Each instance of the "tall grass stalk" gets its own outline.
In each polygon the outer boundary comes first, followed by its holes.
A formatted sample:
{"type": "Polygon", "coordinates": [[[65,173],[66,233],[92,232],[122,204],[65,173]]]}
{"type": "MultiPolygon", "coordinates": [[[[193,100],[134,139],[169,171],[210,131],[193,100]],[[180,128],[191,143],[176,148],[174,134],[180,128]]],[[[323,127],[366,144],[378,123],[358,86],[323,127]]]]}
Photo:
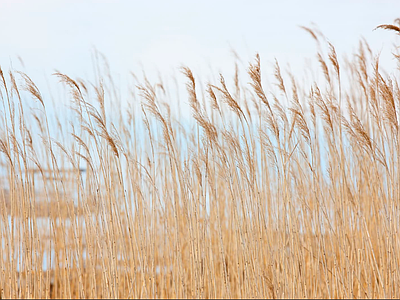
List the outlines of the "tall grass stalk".
{"type": "MultiPolygon", "coordinates": [[[[185,110],[175,111],[173,89],[163,83],[135,77],[134,93],[121,97],[109,71],[97,73],[94,82],[74,79],[63,73],[54,73],[70,100],[69,108],[61,113],[44,97],[32,79],[26,73],[0,70],[0,298],[143,298],[308,297],[351,298],[400,297],[400,241],[399,237],[400,165],[400,105],[399,70],[395,68],[388,73],[381,70],[379,60],[364,39],[351,59],[342,63],[333,46],[318,31],[303,27],[317,43],[318,78],[304,80],[301,75],[282,71],[277,60],[268,83],[268,73],[261,69],[261,57],[256,55],[243,76],[237,64],[234,76],[219,75],[219,81],[202,84],[189,67],[183,67],[176,81],[187,88],[187,101],[192,117],[188,122],[185,110]]],[[[377,28],[400,32],[396,25],[382,25],[377,28]]],[[[400,64],[400,56],[394,53],[394,58],[400,64]]]]}

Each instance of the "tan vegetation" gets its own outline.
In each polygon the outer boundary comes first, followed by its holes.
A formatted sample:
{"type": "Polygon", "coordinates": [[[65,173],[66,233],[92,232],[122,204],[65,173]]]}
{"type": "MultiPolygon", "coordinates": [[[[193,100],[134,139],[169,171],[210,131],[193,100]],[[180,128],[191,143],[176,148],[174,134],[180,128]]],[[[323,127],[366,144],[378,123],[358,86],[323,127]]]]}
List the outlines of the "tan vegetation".
{"type": "MultiPolygon", "coordinates": [[[[318,76],[307,81],[282,70],[278,62],[274,63],[273,77],[270,85],[262,76],[260,57],[256,56],[247,69],[246,80],[239,72],[228,78],[220,75],[218,82],[200,84],[188,66],[181,69],[186,81],[188,100],[194,121],[186,121],[169,105],[175,100],[170,88],[160,81],[152,83],[145,77],[128,99],[121,99],[111,77],[98,74],[94,83],[73,79],[62,73],[54,74],[70,94],[72,108],[60,116],[27,74],[13,71],[0,73],[0,298],[67,298],[144,297],[167,298],[266,297],[270,298],[307,297],[351,298],[400,297],[400,158],[400,94],[398,68],[386,73],[380,69],[379,57],[361,40],[358,52],[345,62],[338,59],[335,48],[316,30],[304,28],[317,43],[318,76]],[[121,102],[131,103],[125,109],[121,102]]],[[[379,27],[400,32],[395,24],[379,27]]],[[[400,64],[400,56],[396,51],[393,58],[400,64]]]]}

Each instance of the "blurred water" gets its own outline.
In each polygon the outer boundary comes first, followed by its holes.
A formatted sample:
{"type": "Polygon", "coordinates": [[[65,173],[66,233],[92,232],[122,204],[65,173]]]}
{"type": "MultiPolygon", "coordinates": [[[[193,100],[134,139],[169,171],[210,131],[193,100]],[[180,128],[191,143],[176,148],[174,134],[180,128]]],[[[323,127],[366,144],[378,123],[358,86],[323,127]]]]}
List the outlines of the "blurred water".
{"type": "MultiPolygon", "coordinates": [[[[37,249],[39,253],[29,252],[35,249],[30,249],[30,245],[18,239],[18,234],[27,229],[23,229],[22,219],[18,217],[14,217],[14,226],[13,223],[13,218],[8,216],[6,225],[3,220],[0,220],[0,227],[3,234],[1,242],[1,258],[4,262],[13,260],[15,263],[17,271],[21,271],[22,264],[27,255],[32,255],[34,261],[41,260],[41,264],[33,264],[36,265],[42,265],[42,270],[54,269],[54,264],[56,260],[56,253],[54,249],[54,243],[51,239],[52,226],[51,223],[50,218],[44,218],[40,217],[33,220],[29,218],[25,220],[25,224],[29,224],[30,229],[32,233],[34,221],[39,235],[39,247],[43,247],[42,250],[37,249]],[[12,232],[14,233],[15,240],[13,246],[11,236],[12,232]],[[13,251],[13,257],[7,257],[7,254],[11,255],[13,251]]],[[[72,225],[71,219],[67,219],[62,221],[66,236],[66,241],[74,241],[73,237],[69,237],[68,233],[72,225]]],[[[86,225],[83,217],[79,217],[80,227],[84,239],[86,225]]],[[[74,255],[71,255],[69,262],[70,263],[69,267],[74,267],[74,255]]],[[[87,256],[85,247],[82,253],[83,257],[84,262],[87,256]]],[[[60,226],[60,220],[56,218],[56,226],[60,226]]],[[[60,256],[65,249],[60,249],[60,256]]],[[[35,239],[33,239],[33,243],[36,243],[35,239]]],[[[83,239],[82,243],[86,243],[83,239]]]]}

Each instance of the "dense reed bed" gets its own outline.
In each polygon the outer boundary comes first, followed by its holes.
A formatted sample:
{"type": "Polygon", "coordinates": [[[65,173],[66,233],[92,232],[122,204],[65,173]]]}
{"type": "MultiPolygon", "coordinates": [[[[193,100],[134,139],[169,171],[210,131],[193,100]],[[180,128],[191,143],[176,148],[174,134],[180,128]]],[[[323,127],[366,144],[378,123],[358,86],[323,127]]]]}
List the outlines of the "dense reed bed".
{"type": "MultiPolygon", "coordinates": [[[[189,103],[192,117],[171,107],[174,102],[174,88],[161,82],[135,78],[130,96],[121,96],[110,75],[98,73],[92,83],[60,73],[53,74],[60,80],[59,86],[70,99],[69,106],[60,113],[58,100],[47,99],[27,74],[13,70],[0,72],[0,240],[0,298],[143,297],[167,298],[284,297],[400,297],[400,272],[399,205],[400,201],[399,56],[395,51],[392,70],[381,71],[378,57],[364,40],[360,42],[358,52],[343,61],[338,58],[334,47],[317,31],[304,28],[317,43],[317,55],[308,77],[283,71],[276,60],[272,69],[262,70],[258,54],[242,74],[221,75],[215,82],[201,83],[188,67],[183,67],[176,81],[187,88],[186,98],[179,101],[189,103]]],[[[394,25],[387,25],[383,29],[400,30],[394,25]]]]}

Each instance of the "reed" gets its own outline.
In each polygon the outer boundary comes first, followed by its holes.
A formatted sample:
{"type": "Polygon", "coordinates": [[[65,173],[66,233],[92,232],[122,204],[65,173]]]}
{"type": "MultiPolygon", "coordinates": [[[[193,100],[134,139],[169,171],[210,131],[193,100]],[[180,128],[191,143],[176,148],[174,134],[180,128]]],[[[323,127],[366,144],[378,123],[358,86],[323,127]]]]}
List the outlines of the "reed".
{"type": "MultiPolygon", "coordinates": [[[[162,83],[136,79],[135,93],[121,97],[110,75],[99,72],[94,82],[74,79],[63,73],[54,74],[70,99],[69,108],[61,111],[44,96],[31,78],[22,72],[0,70],[0,298],[270,298],[308,297],[354,298],[400,297],[400,239],[399,235],[400,167],[400,106],[399,69],[384,71],[380,69],[379,58],[364,40],[360,42],[359,50],[343,63],[338,57],[335,48],[316,30],[303,27],[317,44],[316,62],[320,77],[305,81],[300,75],[282,71],[277,60],[268,86],[259,54],[249,64],[246,77],[240,75],[238,65],[232,80],[220,74],[218,81],[202,84],[190,68],[184,66],[176,80],[187,89],[187,103],[193,117],[189,120],[177,117],[186,113],[172,108],[174,89],[162,83]]],[[[381,25],[376,28],[400,32],[398,25],[381,25]]],[[[400,64],[400,56],[394,52],[394,58],[400,64]]]]}

